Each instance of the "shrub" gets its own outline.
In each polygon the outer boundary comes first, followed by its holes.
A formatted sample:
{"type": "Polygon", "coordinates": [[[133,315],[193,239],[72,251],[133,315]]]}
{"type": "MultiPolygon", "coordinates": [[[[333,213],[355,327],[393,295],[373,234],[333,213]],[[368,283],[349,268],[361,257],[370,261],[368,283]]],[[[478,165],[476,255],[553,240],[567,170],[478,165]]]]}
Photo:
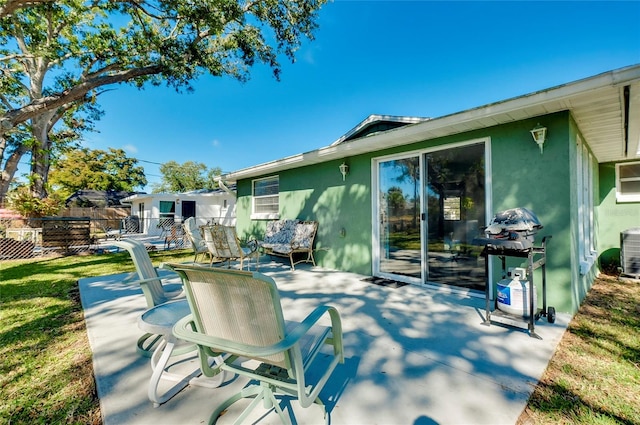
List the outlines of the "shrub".
{"type": "Polygon", "coordinates": [[[9,193],[7,197],[10,209],[26,217],[32,218],[56,215],[61,209],[63,204],[62,200],[53,196],[42,199],[32,195],[26,187],[21,187],[9,193]]]}

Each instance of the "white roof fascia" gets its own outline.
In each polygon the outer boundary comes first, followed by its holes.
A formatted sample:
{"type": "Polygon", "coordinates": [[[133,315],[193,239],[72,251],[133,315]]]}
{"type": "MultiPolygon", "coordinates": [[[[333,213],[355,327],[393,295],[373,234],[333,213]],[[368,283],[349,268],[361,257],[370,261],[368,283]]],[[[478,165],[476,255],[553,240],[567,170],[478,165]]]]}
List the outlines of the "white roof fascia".
{"type": "Polygon", "coordinates": [[[324,148],[283,158],[221,175],[217,178],[231,184],[241,179],[250,178],[294,168],[315,164],[360,154],[422,141],[470,130],[487,127],[487,121],[495,125],[552,113],[567,109],[565,101],[577,95],[584,95],[602,88],[620,86],[640,80],[640,65],[634,65],[555,87],[464,111],[420,122],[344,143],[333,144],[324,148]],[[538,113],[527,112],[525,118],[516,113],[526,109],[537,111],[538,113]]]}
{"type": "Polygon", "coordinates": [[[135,201],[141,201],[149,199],[162,200],[173,200],[177,198],[184,199],[195,198],[193,199],[203,198],[223,196],[227,196],[228,194],[235,195],[233,192],[229,192],[219,191],[220,192],[204,193],[178,193],[174,194],[170,193],[141,194],[137,194],[121,199],[121,202],[125,202],[129,203],[135,201]]]}

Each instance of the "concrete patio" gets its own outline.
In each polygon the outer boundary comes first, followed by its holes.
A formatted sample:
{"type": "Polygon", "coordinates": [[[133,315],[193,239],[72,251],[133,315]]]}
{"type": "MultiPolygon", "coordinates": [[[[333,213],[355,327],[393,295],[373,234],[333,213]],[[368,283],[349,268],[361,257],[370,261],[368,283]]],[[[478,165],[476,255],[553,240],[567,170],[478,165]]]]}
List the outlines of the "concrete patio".
{"type": "MultiPolygon", "coordinates": [[[[536,331],[543,339],[535,339],[522,330],[495,325],[483,326],[484,300],[441,289],[421,288],[409,285],[395,289],[364,282],[365,276],[299,265],[294,272],[282,263],[262,257],[260,271],[275,278],[281,294],[286,319],[301,320],[319,304],[332,304],[340,311],[344,327],[345,363],[338,366],[320,396],[326,403],[331,425],[352,424],[514,424],[526,405],[529,396],[545,369],[570,319],[569,315],[559,314],[554,325],[543,319],[536,322],[536,331]]],[[[135,354],[135,342],[142,332],[137,327],[137,319],[146,309],[144,298],[136,285],[127,282],[131,276],[123,274],[79,280],[89,339],[94,356],[94,367],[104,424],[205,424],[216,406],[247,383],[245,379],[237,378],[216,389],[189,386],[161,406],[155,409],[146,395],[151,372],[148,359],[135,354]]],[[[303,410],[292,402],[298,424],[314,424],[323,422],[321,411],[315,406],[303,410]]],[[[277,414],[258,415],[259,423],[278,423],[277,414]]],[[[235,415],[233,406],[219,423],[231,423],[235,415]]],[[[185,359],[183,365],[195,365],[194,359],[185,359]]]]}

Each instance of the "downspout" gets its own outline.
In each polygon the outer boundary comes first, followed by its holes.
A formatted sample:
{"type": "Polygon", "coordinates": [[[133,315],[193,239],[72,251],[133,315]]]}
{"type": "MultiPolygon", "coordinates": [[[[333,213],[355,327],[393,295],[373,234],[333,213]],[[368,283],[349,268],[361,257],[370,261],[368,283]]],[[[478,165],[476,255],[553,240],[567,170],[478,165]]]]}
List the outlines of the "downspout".
{"type": "Polygon", "coordinates": [[[217,180],[218,185],[226,192],[231,195],[237,196],[236,195],[236,194],[227,187],[221,178],[217,180]]]}
{"type": "Polygon", "coordinates": [[[624,101],[624,121],[623,125],[624,129],[624,156],[626,157],[628,156],[629,136],[629,118],[630,96],[630,85],[625,86],[623,91],[624,101]]]}

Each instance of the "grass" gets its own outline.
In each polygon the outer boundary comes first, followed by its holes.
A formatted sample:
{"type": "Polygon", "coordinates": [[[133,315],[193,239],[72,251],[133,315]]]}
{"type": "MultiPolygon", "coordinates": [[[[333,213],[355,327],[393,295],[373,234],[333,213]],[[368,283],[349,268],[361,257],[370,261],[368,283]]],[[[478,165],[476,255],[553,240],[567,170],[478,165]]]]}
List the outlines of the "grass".
{"type": "Polygon", "coordinates": [[[622,281],[610,276],[603,276],[597,280],[580,309],[571,322],[541,380],[535,389],[525,410],[518,421],[518,425],[541,424],[619,424],[634,425],[640,423],[640,286],[638,282],[622,281]]]}
{"type": "MultiPolygon", "coordinates": [[[[128,254],[124,253],[0,262],[0,301],[1,309],[0,332],[0,424],[101,424],[101,414],[93,378],[92,361],[76,282],[80,278],[135,270],[128,254]]],[[[597,280],[584,303],[570,324],[540,383],[535,389],[527,407],[518,421],[518,425],[543,424],[613,424],[640,425],[640,283],[620,282],[615,278],[605,276],[597,280]]],[[[154,265],[166,261],[189,261],[192,257],[191,251],[150,252],[154,265]]]]}
{"type": "MultiPolygon", "coordinates": [[[[134,271],[134,266],[127,252],[113,254],[7,261],[0,262],[0,318],[0,424],[101,424],[101,414],[93,377],[92,360],[78,290],[77,279],[84,277],[134,271]]],[[[192,258],[192,251],[177,251],[150,253],[154,264],[171,260],[185,261],[192,258]]]]}

